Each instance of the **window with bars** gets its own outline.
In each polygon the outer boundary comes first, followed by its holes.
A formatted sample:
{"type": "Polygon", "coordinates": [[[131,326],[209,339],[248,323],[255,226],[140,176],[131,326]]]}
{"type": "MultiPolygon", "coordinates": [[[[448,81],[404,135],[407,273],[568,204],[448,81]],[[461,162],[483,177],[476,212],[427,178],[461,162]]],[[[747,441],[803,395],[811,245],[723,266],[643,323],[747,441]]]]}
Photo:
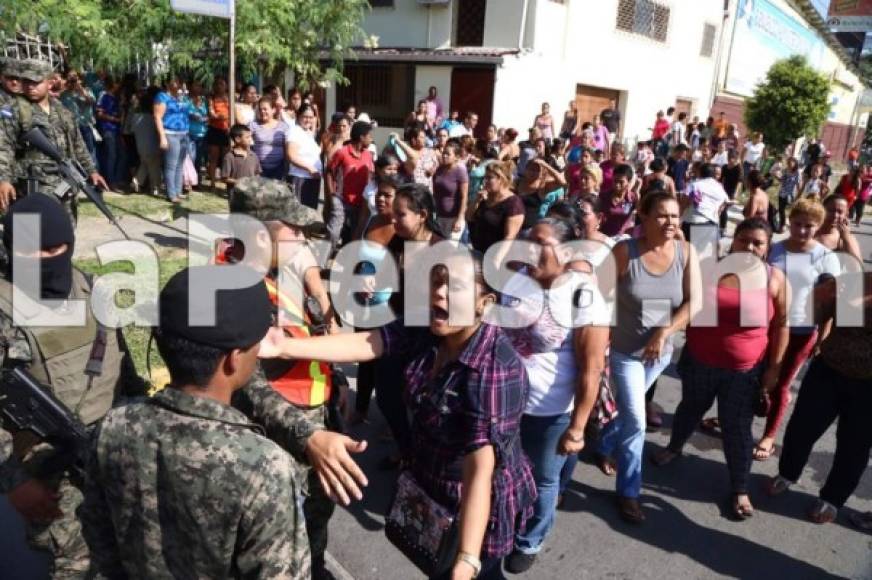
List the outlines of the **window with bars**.
{"type": "Polygon", "coordinates": [[[457,46],[464,47],[478,47],[483,46],[485,19],[487,0],[459,0],[457,7],[456,17],[455,40],[457,46]]]}
{"type": "Polygon", "coordinates": [[[671,11],[669,7],[649,0],[619,0],[616,21],[616,29],[644,36],[659,42],[666,42],[671,11]]]}
{"type": "Polygon", "coordinates": [[[704,27],[700,56],[707,57],[712,57],[714,53],[715,38],[717,29],[715,25],[706,23],[704,27]]]}
{"type": "Polygon", "coordinates": [[[346,64],[343,73],[350,82],[337,87],[337,104],[340,110],[345,110],[349,105],[354,105],[358,113],[365,112],[373,119],[377,120],[380,126],[395,127],[403,127],[405,123],[405,116],[414,109],[414,66],[406,64],[346,64]]]}

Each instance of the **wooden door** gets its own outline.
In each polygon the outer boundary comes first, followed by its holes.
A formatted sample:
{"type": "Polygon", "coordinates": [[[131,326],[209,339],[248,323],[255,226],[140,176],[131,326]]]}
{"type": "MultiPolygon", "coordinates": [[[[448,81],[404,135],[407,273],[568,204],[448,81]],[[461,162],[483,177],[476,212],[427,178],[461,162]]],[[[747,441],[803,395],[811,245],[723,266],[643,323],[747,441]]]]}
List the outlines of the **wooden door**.
{"type": "Polygon", "coordinates": [[[619,91],[611,89],[578,84],[576,90],[576,103],[581,123],[592,122],[594,116],[599,114],[601,111],[610,107],[610,103],[613,99],[619,109],[619,91]]]}
{"type": "Polygon", "coordinates": [[[479,120],[475,132],[476,138],[485,138],[487,129],[492,122],[495,76],[495,68],[469,68],[455,67],[452,71],[451,79],[450,110],[460,111],[462,120],[470,110],[477,113],[479,120]]]}
{"type": "Polygon", "coordinates": [[[678,114],[683,112],[687,114],[688,121],[692,120],[693,105],[693,101],[688,99],[677,98],[675,106],[675,113],[674,118],[677,119],[678,118],[678,114]]]}

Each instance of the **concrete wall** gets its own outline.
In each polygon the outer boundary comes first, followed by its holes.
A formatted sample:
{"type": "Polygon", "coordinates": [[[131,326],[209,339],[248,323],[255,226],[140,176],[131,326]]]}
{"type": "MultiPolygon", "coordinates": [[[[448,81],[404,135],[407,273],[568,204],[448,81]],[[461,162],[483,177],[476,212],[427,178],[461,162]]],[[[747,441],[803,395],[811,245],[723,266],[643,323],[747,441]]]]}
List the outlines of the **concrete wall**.
{"type": "Polygon", "coordinates": [[[371,8],[364,21],[363,28],[367,34],[379,37],[378,46],[387,47],[404,47],[433,48],[446,47],[451,45],[454,3],[430,6],[418,4],[417,0],[395,0],[393,8],[371,8]]]}
{"type": "Polygon", "coordinates": [[[523,8],[526,3],[528,16],[526,30],[527,36],[523,39],[522,46],[532,46],[532,30],[530,26],[530,15],[535,14],[535,4],[537,0],[488,0],[485,17],[484,46],[507,48],[519,48],[520,30],[523,8]]]}
{"type": "Polygon", "coordinates": [[[694,113],[704,117],[708,112],[715,72],[715,57],[700,57],[704,23],[721,26],[723,0],[673,0],[664,2],[672,7],[667,42],[661,43],[636,35],[616,30],[617,0],[598,0],[594,2],[571,2],[564,4],[540,0],[534,21],[535,50],[517,57],[507,57],[503,67],[498,69],[494,114],[495,122],[501,126],[512,126],[522,131],[530,126],[543,101],[550,101],[555,120],[560,121],[569,101],[574,98],[577,83],[621,91],[620,107],[624,118],[624,139],[649,136],[657,110],[672,106],[679,97],[694,101],[694,113]]]}
{"type": "Polygon", "coordinates": [[[416,107],[418,101],[427,97],[430,86],[434,86],[438,89],[438,94],[446,109],[450,106],[451,82],[451,76],[452,66],[446,66],[420,65],[416,67],[415,76],[415,97],[414,102],[416,107]]]}

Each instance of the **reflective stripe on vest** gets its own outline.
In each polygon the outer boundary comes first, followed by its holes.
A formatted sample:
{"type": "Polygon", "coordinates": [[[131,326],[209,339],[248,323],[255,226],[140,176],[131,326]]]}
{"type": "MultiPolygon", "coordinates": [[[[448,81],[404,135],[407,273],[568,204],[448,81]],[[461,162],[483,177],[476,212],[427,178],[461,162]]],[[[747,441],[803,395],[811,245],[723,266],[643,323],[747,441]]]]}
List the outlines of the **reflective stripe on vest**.
{"type": "MultiPolygon", "coordinates": [[[[274,365],[264,365],[268,380],[272,387],[291,403],[306,407],[316,407],[324,404],[329,400],[332,387],[331,368],[326,362],[299,360],[288,362],[287,368],[277,376],[269,372],[268,368],[274,365]]],[[[287,325],[282,328],[292,337],[303,338],[310,336],[310,331],[305,325],[304,313],[296,304],[285,295],[279,292],[275,281],[267,277],[265,281],[272,303],[280,310],[285,310],[290,316],[286,319],[303,321],[302,325],[287,325]]]]}

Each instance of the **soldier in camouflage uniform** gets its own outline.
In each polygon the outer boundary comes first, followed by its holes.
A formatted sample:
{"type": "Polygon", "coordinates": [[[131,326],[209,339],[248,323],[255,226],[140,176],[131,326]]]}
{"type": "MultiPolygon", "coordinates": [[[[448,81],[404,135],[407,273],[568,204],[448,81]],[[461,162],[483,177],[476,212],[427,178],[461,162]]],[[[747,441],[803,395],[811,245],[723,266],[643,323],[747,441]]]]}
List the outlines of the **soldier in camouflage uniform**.
{"type": "Polygon", "coordinates": [[[16,96],[21,94],[22,88],[17,66],[18,60],[3,56],[0,60],[0,108],[10,102],[15,100],[16,96]]]}
{"type": "MultiPolygon", "coordinates": [[[[0,279],[0,364],[6,369],[22,366],[42,383],[87,426],[93,426],[122,395],[144,393],[144,385],[136,374],[119,330],[105,329],[95,321],[86,304],[86,326],[16,326],[13,316],[25,321],[34,315],[25,304],[12,307],[12,281],[5,273],[0,279]]],[[[59,472],[45,469],[46,462],[62,451],[35,439],[29,432],[15,432],[12,425],[4,425],[0,435],[0,493],[6,493],[11,504],[25,519],[28,541],[34,549],[48,552],[52,558],[51,574],[55,578],[84,578],[89,570],[89,555],[75,511],[81,500],[81,483],[67,471],[59,472]]],[[[37,266],[41,274],[41,295],[32,298],[63,300],[55,309],[58,314],[68,309],[66,299],[86,300],[90,294],[90,284],[83,274],[72,268],[73,236],[72,225],[60,204],[44,195],[33,195],[17,202],[4,219],[4,244],[11,256],[14,239],[32,238],[36,233],[20,223],[13,232],[13,215],[30,212],[40,217],[41,250],[37,266]]]]}
{"type": "Polygon", "coordinates": [[[0,107],[0,210],[5,210],[14,198],[24,196],[27,192],[27,178],[32,175],[38,182],[39,191],[61,199],[74,222],[76,214],[76,197],[66,182],[58,175],[55,162],[25,142],[23,135],[33,127],[40,127],[48,138],[63,156],[77,161],[94,184],[109,189],[104,180],[97,171],[72,114],[60,101],[49,96],[49,85],[48,78],[52,72],[50,65],[42,61],[30,59],[18,61],[15,65],[23,87],[22,95],[0,107]]]}
{"type": "MultiPolygon", "coordinates": [[[[109,578],[151,579],[156,578],[309,578],[308,546],[296,480],[298,476],[293,459],[236,409],[230,407],[231,394],[247,382],[256,366],[259,343],[271,325],[271,307],[264,282],[245,288],[217,291],[214,303],[215,326],[189,326],[191,281],[216,265],[182,270],[169,281],[160,296],[160,327],[155,332],[156,344],[167,365],[172,383],[147,401],[111,410],[95,433],[81,513],[85,535],[99,573],[109,578]]],[[[206,301],[200,300],[192,307],[205,309],[206,301]]]]}
{"type": "MultiPolygon", "coordinates": [[[[347,502],[345,487],[355,496],[352,486],[354,481],[366,482],[362,474],[346,451],[361,452],[365,446],[341,434],[329,431],[327,407],[331,389],[340,389],[340,384],[334,384],[331,366],[315,361],[263,361],[262,372],[256,373],[252,386],[238,394],[236,403],[258,422],[267,425],[268,434],[274,436],[271,425],[286,423],[296,425],[297,437],[289,439],[282,434],[274,439],[303,463],[313,465],[306,472],[304,509],[312,556],[312,575],[315,580],[331,577],[325,568],[324,559],[328,541],[328,524],[336,506],[330,497],[334,488],[339,487],[334,496],[347,502]],[[340,465],[339,472],[326,465],[324,453],[334,453],[340,465]],[[321,440],[334,447],[334,451],[322,451],[321,440]],[[338,485],[329,483],[331,479],[339,480],[338,485]]],[[[259,248],[249,248],[253,253],[264,252],[271,260],[272,271],[267,279],[274,305],[286,317],[285,331],[311,333],[302,304],[294,304],[285,291],[280,298],[276,283],[278,257],[272,248],[279,242],[298,242],[290,263],[281,265],[288,281],[302,283],[305,291],[317,299],[328,318],[332,318],[332,307],[320,281],[320,271],[310,250],[304,243],[307,236],[324,227],[319,214],[301,203],[283,182],[258,177],[242,178],[236,184],[230,203],[230,211],[247,214],[264,222],[273,238],[259,248]]]]}

